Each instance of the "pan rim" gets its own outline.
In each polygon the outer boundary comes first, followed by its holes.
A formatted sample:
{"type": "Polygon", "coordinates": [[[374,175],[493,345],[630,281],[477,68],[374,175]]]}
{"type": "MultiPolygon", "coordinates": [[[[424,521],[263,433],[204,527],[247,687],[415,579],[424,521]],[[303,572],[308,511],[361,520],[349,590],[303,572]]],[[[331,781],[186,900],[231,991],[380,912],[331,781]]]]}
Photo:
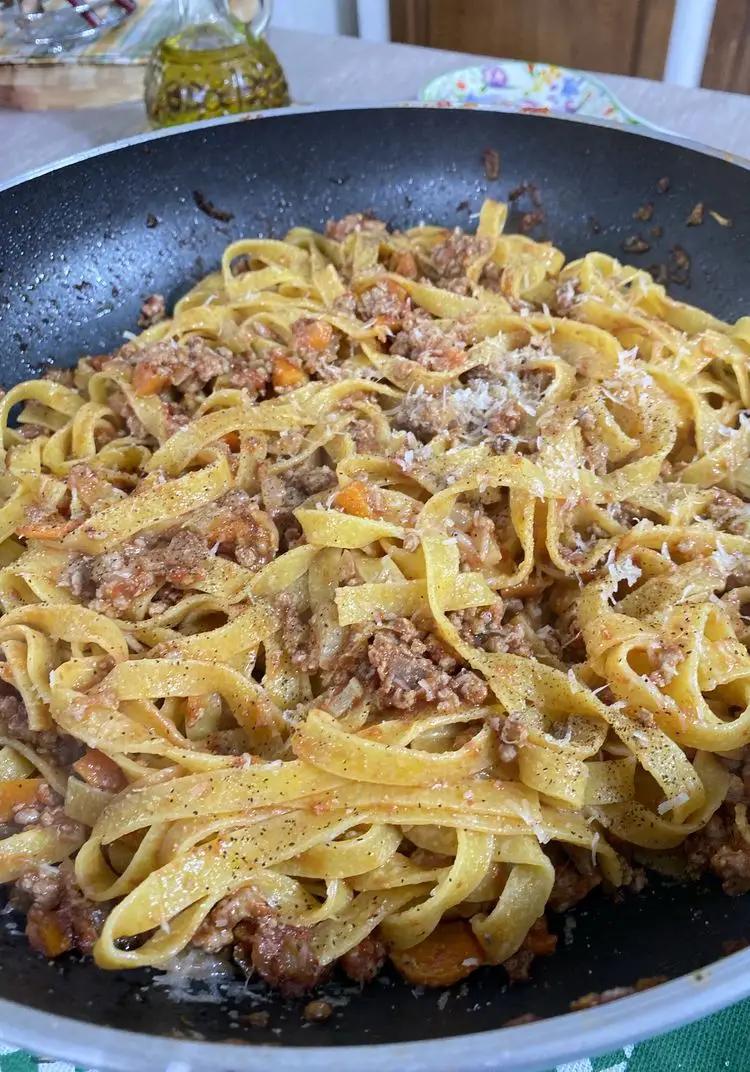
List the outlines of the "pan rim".
{"type": "Polygon", "coordinates": [[[476,105],[467,106],[461,105],[446,107],[442,104],[422,101],[407,101],[384,104],[376,103],[321,105],[304,105],[251,112],[139,133],[94,147],[27,171],[18,176],[0,183],[0,195],[34,180],[85,161],[139,145],[223,126],[298,115],[345,112],[399,112],[405,110],[420,110],[521,116],[528,122],[560,122],[605,129],[635,137],[669,144],[708,156],[745,171],[750,171],[750,159],[670,132],[655,129],[630,127],[600,119],[570,115],[543,115],[513,112],[498,108],[476,105]]]}
{"type": "MultiPolygon", "coordinates": [[[[247,1072],[296,1072],[303,1053],[308,1072],[345,1072],[355,1060],[361,1072],[379,1072],[397,1062],[404,1072],[536,1072],[579,1057],[610,1051],[700,1018],[750,995],[750,950],[743,951],[655,988],[609,1004],[524,1025],[421,1041],[304,1048],[263,1043],[248,1043],[239,1050],[230,1043],[193,1041],[150,1035],[92,1024],[0,998],[0,1035],[3,1041],[39,1053],[50,1053],[83,1067],[120,1072],[141,1072],[157,1063],[171,1072],[224,1072],[241,1064],[247,1072]]],[[[338,112],[394,112],[409,108],[436,108],[427,102],[400,104],[371,104],[296,107],[229,117],[154,132],[150,131],[92,148],[18,176],[0,185],[0,195],[33,180],[85,161],[171,136],[206,131],[212,127],[285,116],[338,112]]],[[[678,136],[618,126],[604,121],[574,117],[525,115],[525,120],[559,120],[608,129],[701,153],[750,172],[750,160],[678,136]]],[[[457,110],[510,114],[498,108],[473,108],[457,110]]]]}
{"type": "Polygon", "coordinates": [[[379,1072],[396,1066],[406,1072],[541,1072],[566,1062],[607,1053],[682,1026],[724,1008],[750,994],[750,948],[654,988],[597,1007],[563,1014],[528,1024],[442,1038],[398,1043],[368,1043],[340,1046],[296,1047],[264,1043],[208,1042],[167,1038],[91,1024],[0,999],[0,1025],[3,1041],[38,1054],[48,1054],[100,1072],[138,1072],[160,1066],[170,1072],[226,1072],[240,1064],[244,1072],[297,1072],[302,1054],[307,1072],[347,1072],[355,1061],[359,1072],[379,1072]]]}

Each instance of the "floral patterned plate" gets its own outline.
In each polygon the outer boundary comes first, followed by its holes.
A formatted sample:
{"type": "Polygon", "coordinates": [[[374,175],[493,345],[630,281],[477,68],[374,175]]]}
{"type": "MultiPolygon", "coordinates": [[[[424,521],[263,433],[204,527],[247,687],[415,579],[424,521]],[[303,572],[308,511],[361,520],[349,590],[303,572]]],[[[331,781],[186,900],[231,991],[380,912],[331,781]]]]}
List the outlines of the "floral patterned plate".
{"type": "Polygon", "coordinates": [[[484,65],[470,66],[435,78],[420,91],[420,100],[445,105],[479,105],[532,114],[551,115],[585,116],[626,125],[642,126],[668,133],[663,129],[634,114],[597,78],[588,73],[543,63],[531,63],[518,60],[500,59],[484,65]]]}

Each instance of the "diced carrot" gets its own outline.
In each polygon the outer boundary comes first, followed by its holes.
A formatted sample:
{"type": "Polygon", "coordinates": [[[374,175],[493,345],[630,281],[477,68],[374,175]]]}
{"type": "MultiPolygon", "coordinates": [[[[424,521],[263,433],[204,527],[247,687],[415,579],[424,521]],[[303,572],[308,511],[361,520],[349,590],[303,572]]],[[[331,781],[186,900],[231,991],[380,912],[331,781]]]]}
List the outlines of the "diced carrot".
{"type": "Polygon", "coordinates": [[[48,517],[28,521],[16,528],[16,535],[27,539],[48,540],[59,540],[79,526],[80,521],[65,519],[56,514],[48,517]]]}
{"type": "Polygon", "coordinates": [[[395,273],[408,278],[416,279],[418,272],[416,260],[413,254],[409,251],[398,253],[393,263],[393,270],[395,273]]]}
{"type": "Polygon", "coordinates": [[[334,502],[336,506],[345,513],[362,518],[373,518],[373,513],[367,486],[362,481],[353,481],[337,492],[334,502]]]}
{"type": "Polygon", "coordinates": [[[308,378],[304,371],[299,368],[285,357],[281,355],[277,355],[274,359],[272,373],[272,383],[275,389],[287,389],[299,386],[308,380],[308,378]]]}
{"type": "Polygon", "coordinates": [[[11,821],[14,807],[31,803],[34,799],[39,788],[44,783],[42,778],[26,778],[0,781],[0,821],[5,822],[11,821]]]}
{"type": "Polygon", "coordinates": [[[157,394],[169,384],[169,375],[156,367],[148,361],[143,361],[135,366],[132,377],[132,385],[135,392],[140,398],[157,394]]]}
{"type": "Polygon", "coordinates": [[[42,909],[37,905],[33,905],[29,912],[27,920],[27,935],[33,948],[47,957],[53,959],[70,950],[73,944],[73,937],[69,926],[64,926],[63,921],[58,912],[42,909]]]}
{"type": "Polygon", "coordinates": [[[128,782],[119,766],[108,756],[97,749],[90,749],[72,765],[75,772],[88,784],[99,789],[116,792],[124,788],[128,782]]]}
{"type": "Polygon", "coordinates": [[[319,319],[310,319],[302,322],[297,328],[295,334],[299,342],[316,351],[323,352],[328,348],[333,338],[333,329],[327,321],[319,319]]]}
{"type": "Polygon", "coordinates": [[[223,436],[223,440],[231,450],[235,452],[240,450],[241,443],[239,431],[232,431],[223,436]]]}
{"type": "Polygon", "coordinates": [[[416,946],[405,950],[392,950],[389,955],[398,972],[411,984],[432,987],[448,987],[467,976],[484,961],[483,951],[469,924],[460,920],[440,924],[432,934],[416,946]]]}

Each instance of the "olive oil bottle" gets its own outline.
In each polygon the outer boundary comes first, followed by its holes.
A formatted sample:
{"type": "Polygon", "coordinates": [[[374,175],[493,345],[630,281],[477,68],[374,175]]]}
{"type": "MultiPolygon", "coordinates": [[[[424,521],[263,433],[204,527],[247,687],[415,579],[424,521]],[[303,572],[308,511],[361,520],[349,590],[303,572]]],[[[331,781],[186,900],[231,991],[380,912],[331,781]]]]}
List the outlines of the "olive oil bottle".
{"type": "Polygon", "coordinates": [[[174,16],[172,30],[154,49],[146,72],[145,95],[147,114],[153,127],[163,127],[265,108],[280,107],[289,104],[287,83],[282,69],[274,53],[262,36],[270,18],[272,0],[259,0],[255,18],[246,25],[231,13],[226,0],[174,0],[174,16]]]}

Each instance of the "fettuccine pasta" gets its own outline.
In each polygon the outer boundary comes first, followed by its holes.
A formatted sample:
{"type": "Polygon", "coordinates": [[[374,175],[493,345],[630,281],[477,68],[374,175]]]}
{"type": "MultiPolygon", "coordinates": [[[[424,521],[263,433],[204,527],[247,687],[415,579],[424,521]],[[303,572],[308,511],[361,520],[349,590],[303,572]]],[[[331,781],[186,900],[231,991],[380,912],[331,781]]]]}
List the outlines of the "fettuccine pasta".
{"type": "Polygon", "coordinates": [[[0,403],[4,464],[0,513],[0,811],[0,877],[26,912],[28,937],[47,957],[81,949],[102,969],[165,967],[191,946],[228,957],[289,995],[305,993],[338,964],[354,980],[374,978],[387,956],[410,982],[445,986],[488,964],[523,978],[534,955],[555,949],[544,913],[569,908],[594,888],[641,887],[646,867],[683,875],[713,869],[731,894],[750,888],[750,858],[742,757],[750,741],[750,506],[750,319],[729,325],[672,298],[646,274],[597,252],[569,264],[553,245],[504,233],[505,206],[486,201],[474,236],[430,225],[399,232],[358,214],[329,225],[325,235],[296,227],[283,239],[234,241],[216,270],[178,301],[170,318],[157,295],[144,303],[143,332],[112,353],[10,388],[0,403]]]}

